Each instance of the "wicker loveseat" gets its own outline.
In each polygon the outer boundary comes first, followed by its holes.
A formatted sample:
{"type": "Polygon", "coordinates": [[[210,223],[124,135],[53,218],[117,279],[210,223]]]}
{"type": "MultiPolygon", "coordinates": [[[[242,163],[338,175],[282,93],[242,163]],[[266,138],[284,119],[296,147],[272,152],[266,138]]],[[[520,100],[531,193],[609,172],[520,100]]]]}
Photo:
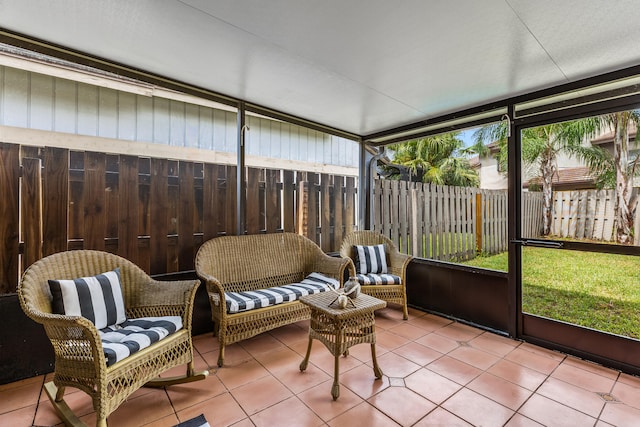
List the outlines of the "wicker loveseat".
{"type": "MultiPolygon", "coordinates": [[[[134,392],[143,385],[158,387],[204,379],[209,371],[194,373],[191,327],[194,296],[199,283],[197,280],[165,282],[153,280],[140,268],[126,259],[110,253],[90,250],[60,252],[44,258],[31,265],[24,273],[18,288],[19,299],[24,312],[33,320],[42,324],[54,348],[55,366],[53,381],[46,383],[44,387],[55,409],[67,425],[84,425],[72,412],[64,400],[65,387],[78,388],[91,396],[96,413],[98,426],[106,426],[106,418],[134,392]],[[66,293],[77,299],[83,315],[53,314],[59,311],[59,295],[66,293]],[[106,328],[97,329],[103,314],[108,318],[115,311],[126,319],[106,328]],[[166,370],[186,363],[186,375],[177,377],[158,377],[166,370]],[[86,290],[91,293],[93,316],[87,317],[86,290]],[[98,293],[103,297],[105,310],[98,315],[98,293]],[[111,341],[111,337],[119,336],[121,341],[111,341]],[[52,282],[56,282],[60,287],[56,288],[52,282]]],[[[66,314],[72,309],[71,299],[64,299],[62,305],[66,314]]]]}
{"type": "Polygon", "coordinates": [[[302,295],[280,297],[275,293],[290,289],[301,290],[306,294],[314,292],[312,275],[319,273],[324,277],[333,279],[334,284],[341,285],[348,260],[326,255],[315,243],[303,236],[292,233],[275,233],[269,234],[217,237],[206,242],[199,248],[195,261],[195,267],[198,275],[207,286],[213,319],[220,344],[218,366],[223,366],[225,346],[257,335],[281,326],[310,318],[310,310],[296,298],[302,295]],[[279,300],[271,304],[252,303],[239,312],[236,299],[254,295],[265,295],[279,300]],[[308,281],[313,285],[296,286],[308,281]]]}

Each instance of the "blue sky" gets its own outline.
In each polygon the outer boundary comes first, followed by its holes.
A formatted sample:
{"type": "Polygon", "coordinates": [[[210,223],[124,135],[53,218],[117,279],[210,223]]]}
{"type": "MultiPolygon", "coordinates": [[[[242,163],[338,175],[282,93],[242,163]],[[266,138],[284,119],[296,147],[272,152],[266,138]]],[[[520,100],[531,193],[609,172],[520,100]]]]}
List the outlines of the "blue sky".
{"type": "Polygon", "coordinates": [[[465,130],[460,133],[459,138],[463,140],[465,144],[465,148],[473,144],[473,133],[474,133],[476,129],[475,128],[473,129],[465,130]]]}

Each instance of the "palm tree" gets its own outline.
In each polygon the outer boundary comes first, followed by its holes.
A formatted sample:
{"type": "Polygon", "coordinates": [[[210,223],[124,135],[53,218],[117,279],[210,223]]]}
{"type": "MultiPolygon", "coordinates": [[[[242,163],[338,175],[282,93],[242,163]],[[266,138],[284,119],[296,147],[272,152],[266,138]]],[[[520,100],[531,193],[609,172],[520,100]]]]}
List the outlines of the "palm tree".
{"type": "MultiPolygon", "coordinates": [[[[630,141],[629,132],[632,124],[638,129],[640,122],[640,114],[638,110],[611,113],[601,116],[596,119],[599,123],[599,127],[611,130],[613,134],[613,155],[605,150],[589,152],[585,155],[578,153],[596,177],[596,181],[600,188],[615,188],[614,214],[615,218],[616,241],[623,244],[630,243],[630,239],[638,198],[632,191],[633,177],[640,175],[640,169],[638,165],[640,161],[640,155],[636,155],[634,159],[630,161],[629,156],[630,141]]],[[[636,147],[638,141],[637,134],[633,142],[636,147]]]]}
{"type": "MultiPolygon", "coordinates": [[[[582,145],[584,138],[595,133],[600,128],[597,120],[584,119],[574,121],[547,125],[523,130],[522,137],[522,151],[521,156],[523,163],[531,165],[537,165],[542,185],[543,201],[543,235],[548,235],[551,229],[553,192],[552,187],[552,181],[557,172],[557,158],[563,152],[570,154],[589,155],[589,150],[582,145]]],[[[507,157],[507,125],[504,121],[482,127],[474,133],[475,146],[484,145],[485,141],[498,141],[500,148],[497,160],[504,166],[502,170],[506,171],[507,157]]]]}
{"type": "Polygon", "coordinates": [[[414,175],[421,171],[423,182],[433,183],[441,185],[468,186],[478,187],[479,183],[479,177],[477,173],[471,166],[467,158],[463,157],[464,142],[458,138],[460,132],[452,132],[392,145],[388,147],[393,153],[392,163],[408,167],[414,175]]]}

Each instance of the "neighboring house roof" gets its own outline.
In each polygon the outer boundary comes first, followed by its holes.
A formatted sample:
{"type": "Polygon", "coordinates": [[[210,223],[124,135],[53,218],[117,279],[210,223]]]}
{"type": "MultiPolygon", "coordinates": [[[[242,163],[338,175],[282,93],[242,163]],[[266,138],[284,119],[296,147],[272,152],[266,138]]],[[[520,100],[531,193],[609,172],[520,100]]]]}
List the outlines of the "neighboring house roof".
{"type": "MultiPolygon", "coordinates": [[[[602,134],[595,138],[591,139],[591,145],[600,145],[613,142],[614,135],[614,131],[609,131],[602,134]]],[[[630,141],[636,137],[636,126],[634,122],[629,125],[629,135],[630,141]]]]}
{"type": "MultiPolygon", "coordinates": [[[[578,167],[559,169],[552,180],[552,185],[554,190],[566,190],[591,189],[595,187],[594,180],[590,175],[588,167],[580,166],[582,167],[578,167]]],[[[529,180],[522,185],[527,189],[532,183],[539,187],[541,184],[541,177],[536,177],[529,180]]]]}
{"type": "MultiPolygon", "coordinates": [[[[489,150],[489,155],[493,155],[497,154],[500,150],[500,148],[499,141],[495,141],[493,142],[486,145],[486,148],[490,149],[489,150]]],[[[469,161],[471,165],[473,168],[477,168],[481,166],[481,160],[479,155],[470,158],[469,161]]]]}
{"type": "Polygon", "coordinates": [[[472,168],[476,169],[480,167],[481,165],[480,159],[479,156],[476,155],[476,156],[470,158],[469,161],[470,164],[472,168]]]}
{"type": "Polygon", "coordinates": [[[486,146],[489,150],[491,154],[495,154],[499,152],[500,150],[500,141],[495,141],[493,142],[486,145],[486,146]]]}

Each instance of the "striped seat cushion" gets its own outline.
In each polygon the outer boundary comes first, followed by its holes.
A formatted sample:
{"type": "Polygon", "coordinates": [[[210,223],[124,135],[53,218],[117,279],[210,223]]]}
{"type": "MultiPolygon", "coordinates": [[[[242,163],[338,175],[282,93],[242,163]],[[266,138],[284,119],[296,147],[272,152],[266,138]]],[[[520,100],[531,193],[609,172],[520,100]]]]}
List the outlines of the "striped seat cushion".
{"type": "Polygon", "coordinates": [[[372,273],[368,274],[357,274],[356,276],[358,281],[363,285],[386,285],[401,284],[401,277],[391,274],[375,274],[372,273]]]}
{"type": "Polygon", "coordinates": [[[143,349],[177,331],[183,328],[181,316],[165,316],[163,317],[148,317],[144,318],[128,319],[120,324],[107,327],[99,330],[107,365],[110,366],[119,361],[143,349]]]}
{"type": "Polygon", "coordinates": [[[48,280],[52,298],[52,313],[85,317],[95,324],[96,328],[101,329],[111,325],[119,324],[126,320],[125,310],[120,281],[120,271],[117,269],[94,276],[67,280],[48,280]]]}
{"type": "Polygon", "coordinates": [[[326,291],[331,288],[336,289],[340,286],[339,281],[319,273],[312,273],[299,283],[294,283],[286,285],[251,291],[237,292],[225,292],[226,306],[228,313],[237,313],[257,308],[261,308],[287,302],[294,301],[303,296],[326,291]]]}

